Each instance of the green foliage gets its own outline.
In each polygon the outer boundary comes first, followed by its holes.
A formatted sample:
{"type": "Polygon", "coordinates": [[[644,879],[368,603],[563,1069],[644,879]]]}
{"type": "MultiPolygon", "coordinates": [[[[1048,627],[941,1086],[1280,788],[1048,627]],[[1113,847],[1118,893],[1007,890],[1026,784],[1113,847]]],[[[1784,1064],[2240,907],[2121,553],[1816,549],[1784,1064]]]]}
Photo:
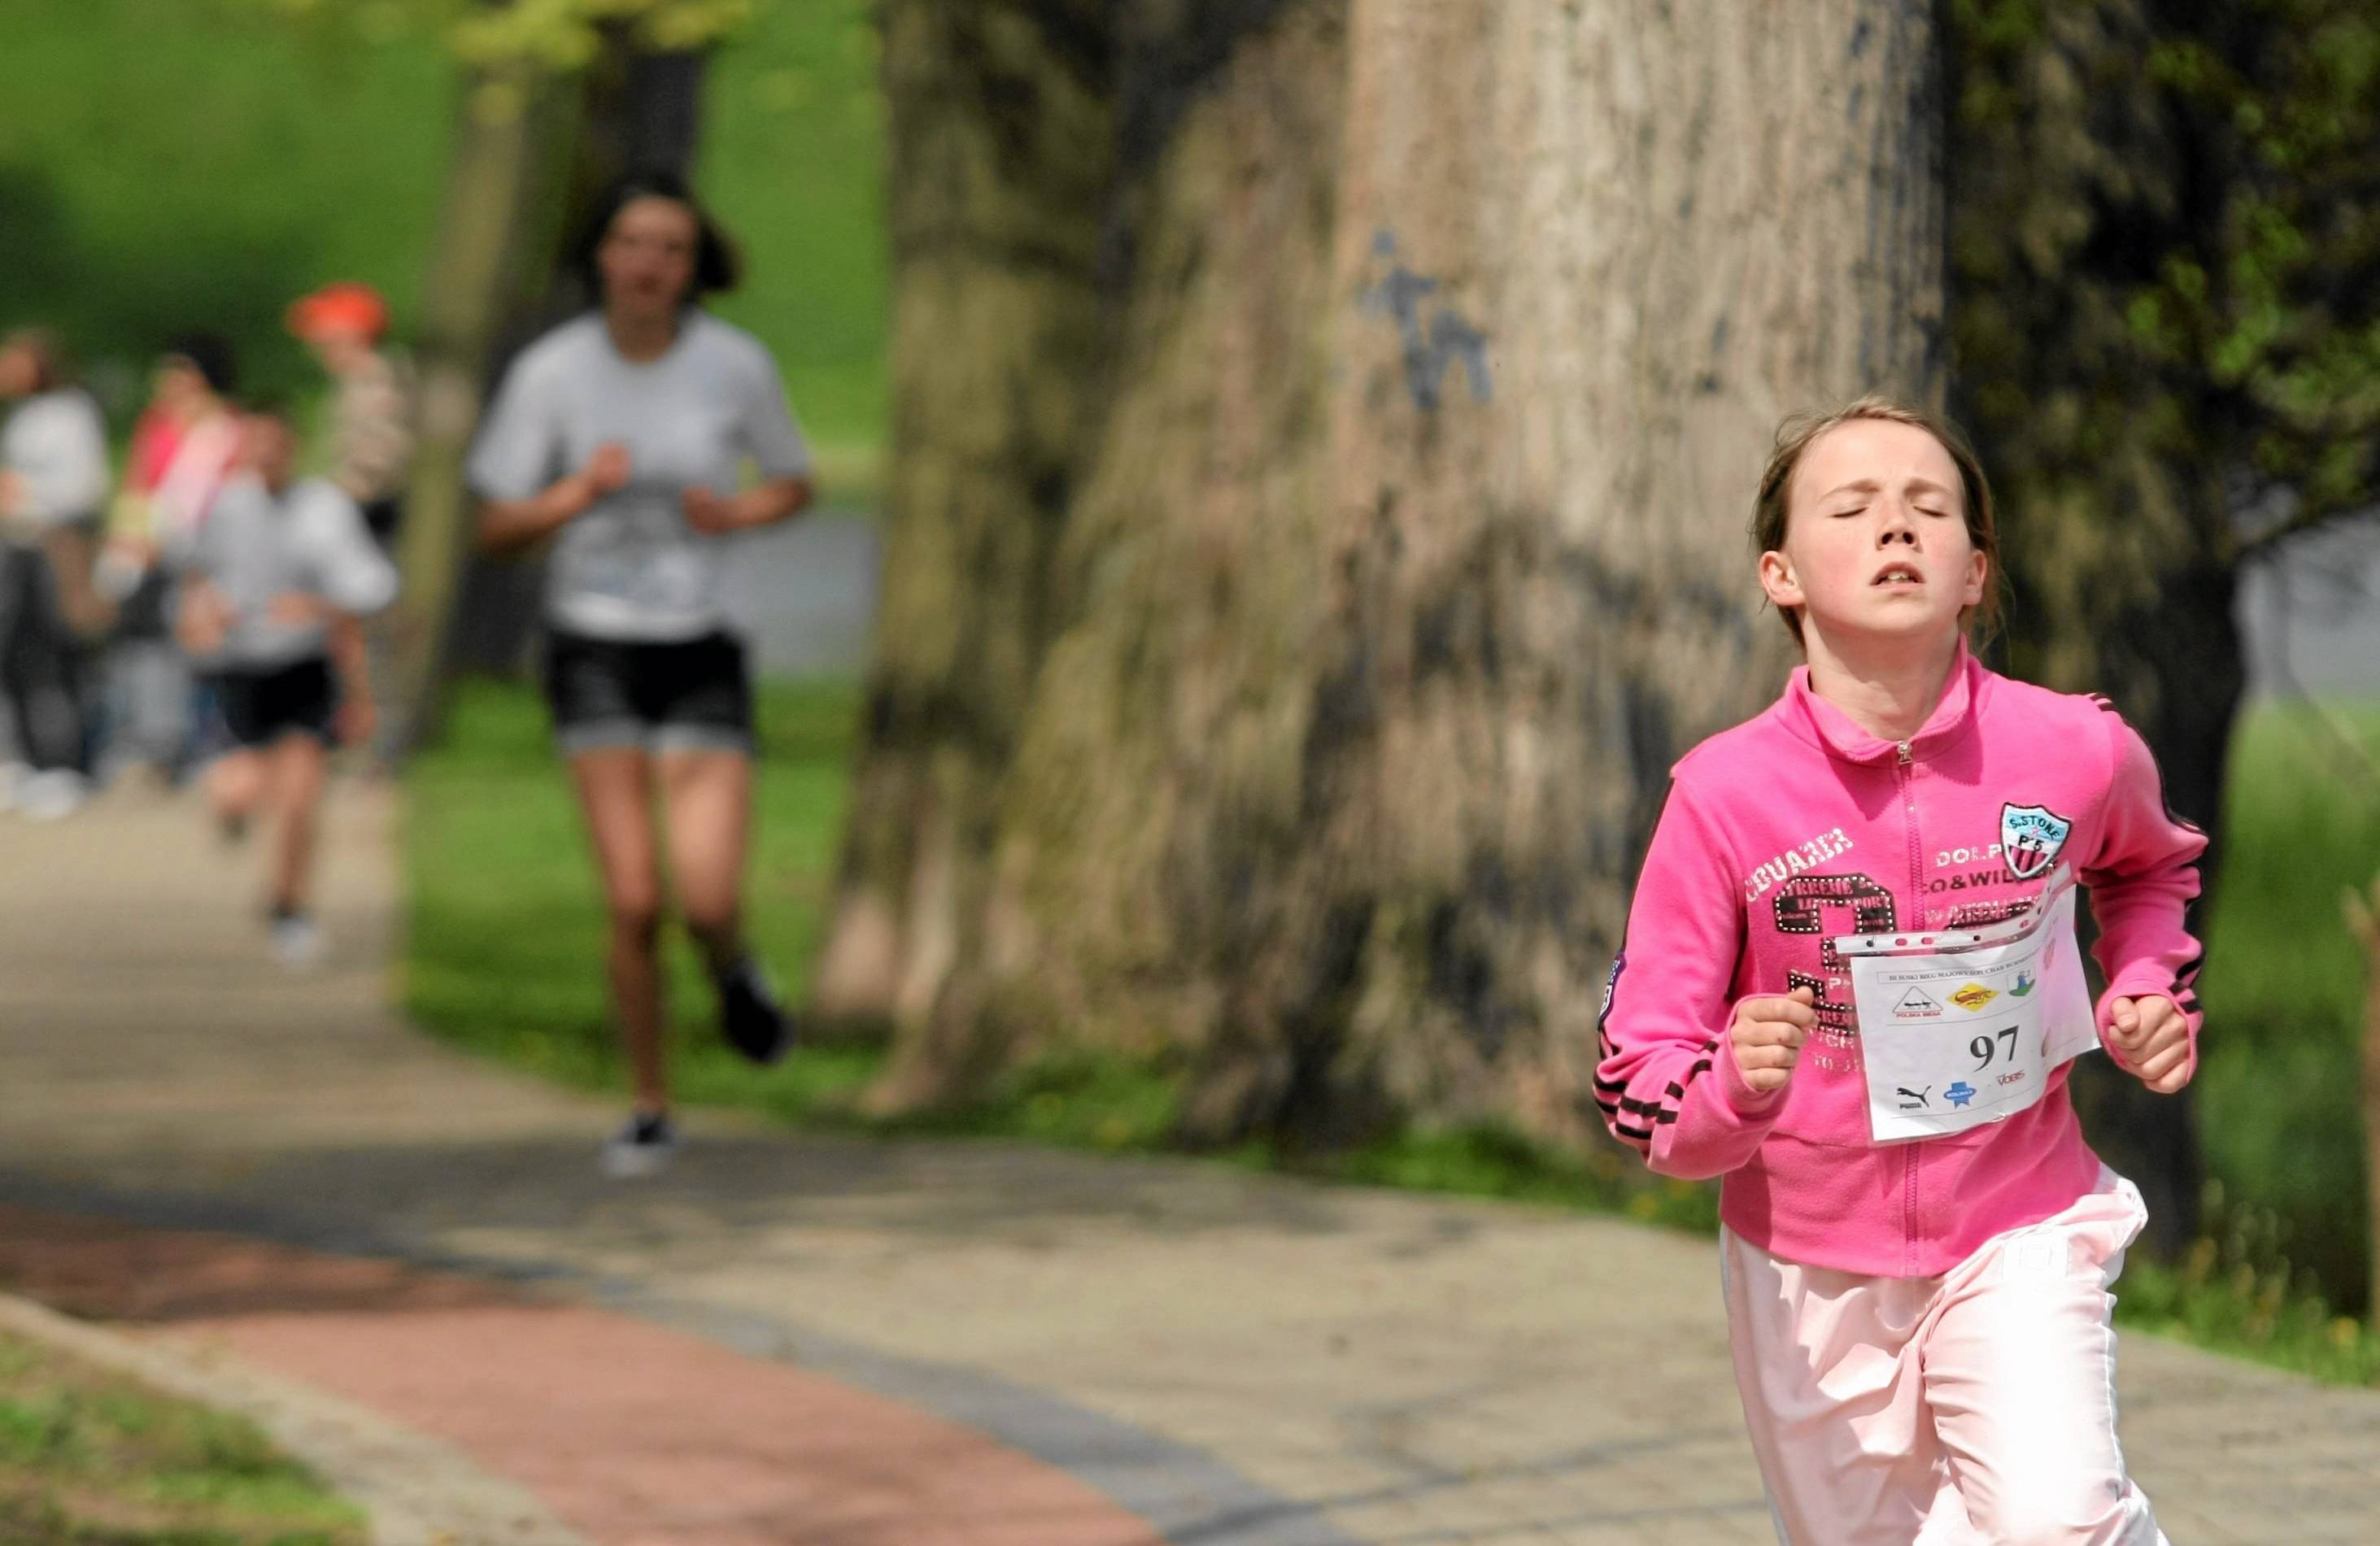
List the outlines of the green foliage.
{"type": "Polygon", "coordinates": [[[2366,6],[2326,0],[2265,0],[2212,18],[2200,33],[2163,39],[2150,56],[2150,70],[2202,124],[2232,169],[2209,252],[2169,258],[2164,289],[2181,337],[2218,386],[2240,393],[2253,411],[2242,428],[2251,464],[2265,477],[2287,482],[2314,510],[2340,509],[2363,500],[2373,463],[2367,441],[2380,423],[2380,308],[2369,292],[2380,271],[2380,19],[2366,6]]]}
{"type": "MultiPolygon", "coordinates": [[[[82,0],[11,18],[9,107],[0,127],[0,327],[38,320],[61,329],[119,419],[138,405],[148,364],[173,332],[207,324],[235,338],[252,383],[285,394],[313,389],[320,375],[281,325],[288,300],[329,278],[362,279],[389,296],[399,338],[411,337],[437,230],[458,74],[451,51],[414,20],[424,7],[319,1],[297,25],[261,0],[82,0]]],[[[828,453],[829,488],[846,494],[883,429],[886,288],[875,40],[868,0],[778,0],[748,6],[752,21],[717,52],[708,77],[698,184],[746,252],[747,284],[718,308],[772,348],[803,425],[828,453]]]]}
{"type": "MultiPolygon", "coordinates": [[[[1953,142],[1954,323],[1962,391],[1986,429],[1985,446],[2024,495],[2058,504],[2059,491],[2080,491],[2091,515],[2110,525],[2146,524],[2175,562],[2203,554],[2228,562],[2239,548],[2231,511],[2279,491],[2282,519],[2307,523],[2369,501],[2380,415],[2380,15],[2357,0],[2240,0],[2240,4],[2153,5],[2142,0],[1958,0],[1953,8],[1961,64],[1953,142]],[[2138,494],[2150,474],[2133,457],[2153,456],[2225,485],[2229,500],[2138,494]]],[[[2086,556],[2122,543],[2076,538],[2086,556]]]]}
{"type": "Polygon", "coordinates": [[[365,280],[382,289],[402,319],[412,315],[436,213],[453,95],[453,66],[432,47],[405,41],[365,54],[181,0],[82,0],[74,6],[23,7],[8,28],[8,103],[0,128],[0,326],[37,320],[57,327],[92,368],[93,383],[119,413],[137,405],[148,364],[174,332],[205,324],[238,342],[249,382],[280,393],[312,385],[318,374],[281,325],[285,308],[298,294],[334,276],[365,280]]]}
{"type": "Polygon", "coordinates": [[[598,55],[606,30],[627,29],[640,43],[657,50],[690,50],[719,44],[748,27],[768,0],[216,0],[249,11],[323,30],[346,31],[372,43],[417,34],[437,37],[466,65],[485,68],[521,65],[558,74],[584,69],[598,55]]]}
{"type": "Polygon", "coordinates": [[[2380,867],[2380,790],[2333,739],[2333,725],[2369,757],[2380,760],[2380,707],[2267,705],[2248,719],[2234,749],[2228,791],[2230,845],[2207,928],[2208,965],[2199,985],[2207,1024],[2197,1085],[2207,1168],[2237,1214],[2267,1221],[2266,1237],[2335,1304],[2357,1309],[2368,1304],[2365,1181],[2358,1095],[2364,956],[2346,927],[2338,899],[2350,887],[2368,888],[2380,867]]]}

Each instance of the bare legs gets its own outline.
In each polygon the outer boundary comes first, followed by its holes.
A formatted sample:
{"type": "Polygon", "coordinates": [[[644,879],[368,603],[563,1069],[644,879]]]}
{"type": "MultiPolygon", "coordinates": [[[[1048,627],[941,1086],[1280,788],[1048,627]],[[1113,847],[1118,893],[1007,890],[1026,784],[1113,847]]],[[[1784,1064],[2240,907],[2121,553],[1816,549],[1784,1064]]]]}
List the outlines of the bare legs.
{"type": "Polygon", "coordinates": [[[310,898],[310,870],[321,803],[327,777],[327,750],[320,740],[307,733],[285,735],[268,747],[235,751],[219,757],[207,770],[204,789],[216,819],[229,826],[243,826],[269,806],[274,818],[271,901],[277,912],[306,912],[310,898]]]}
{"type": "Polygon", "coordinates": [[[671,881],[690,932],[714,973],[736,962],[743,951],[740,914],[741,882],[749,822],[750,763],[741,752],[695,751],[651,755],[635,746],[578,752],[568,759],[603,888],[608,921],[607,966],[614,1009],[625,1042],[637,1110],[652,1115],[668,1109],[660,957],[662,836],[666,832],[671,881]],[[657,791],[662,805],[658,827],[653,806],[657,791]]]}

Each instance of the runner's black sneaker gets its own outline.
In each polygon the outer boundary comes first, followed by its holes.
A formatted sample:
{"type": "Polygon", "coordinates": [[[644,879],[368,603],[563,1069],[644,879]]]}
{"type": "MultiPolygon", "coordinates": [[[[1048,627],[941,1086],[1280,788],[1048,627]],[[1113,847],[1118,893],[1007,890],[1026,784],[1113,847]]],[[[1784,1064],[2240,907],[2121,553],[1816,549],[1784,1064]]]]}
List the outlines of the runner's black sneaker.
{"type": "Polygon", "coordinates": [[[793,1027],[774,991],[756,962],[747,956],[716,979],[722,1037],[746,1058],[763,1066],[774,1063],[783,1056],[793,1040],[793,1027]]]}
{"type": "Polygon", "coordinates": [[[606,1174],[615,1178],[632,1178],[651,1176],[666,1166],[677,1151],[678,1141],[674,1126],[665,1114],[637,1113],[602,1148],[602,1166],[606,1174]]]}

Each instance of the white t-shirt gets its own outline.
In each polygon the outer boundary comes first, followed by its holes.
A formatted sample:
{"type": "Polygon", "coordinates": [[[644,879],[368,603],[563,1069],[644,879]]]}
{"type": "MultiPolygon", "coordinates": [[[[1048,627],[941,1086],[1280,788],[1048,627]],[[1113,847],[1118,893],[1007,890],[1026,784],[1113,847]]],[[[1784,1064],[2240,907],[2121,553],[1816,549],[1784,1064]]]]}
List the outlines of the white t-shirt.
{"type": "Polygon", "coordinates": [[[98,513],[106,499],[110,483],[104,428],[97,406],[84,392],[69,386],[30,397],[9,414],[0,435],[0,465],[21,478],[25,502],[16,518],[29,526],[44,528],[98,513]]]}
{"type": "Polygon", "coordinates": [[[600,315],[590,313],[554,329],[524,351],[509,368],[480,429],[467,468],[471,487],[484,498],[512,501],[531,497],[583,464],[600,444],[615,441],[627,446],[631,480],[560,529],[549,560],[545,609],[550,622],[572,632],[611,640],[683,640],[727,626],[722,549],[687,525],[679,498],[685,489],[700,484],[725,497],[737,491],[742,458],[750,457],[766,480],[806,475],[808,449],[787,408],[776,367],[758,340],[699,311],[689,309],[674,345],[656,360],[635,364],[620,356],[600,315]]]}
{"type": "Polygon", "coordinates": [[[223,594],[236,615],[213,664],[233,669],[271,670],[325,653],[325,628],[321,622],[291,623],[273,620],[269,609],[274,598],[290,593],[320,598],[341,611],[358,616],[378,611],[395,599],[398,574],[372,539],[353,500],[328,478],[309,478],[292,485],[277,497],[253,473],[239,473],[227,483],[180,556],[183,572],[206,575],[223,594]]]}

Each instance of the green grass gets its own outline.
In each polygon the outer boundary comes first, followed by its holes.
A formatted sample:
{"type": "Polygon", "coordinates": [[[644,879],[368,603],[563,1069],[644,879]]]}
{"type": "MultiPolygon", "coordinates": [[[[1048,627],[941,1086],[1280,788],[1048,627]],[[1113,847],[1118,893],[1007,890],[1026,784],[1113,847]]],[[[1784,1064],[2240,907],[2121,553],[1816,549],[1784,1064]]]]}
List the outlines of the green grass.
{"type": "Polygon", "coordinates": [[[2119,1321],[2343,1384],[2380,1385],[2380,1330],[2368,1321],[2338,1312],[2313,1272],[2289,1261],[2272,1210],[2229,1205],[2228,1190],[2218,1181],[2210,1184],[2204,1204],[2205,1233],[2177,1263],[2131,1260],[2119,1287],[2119,1321]]]}
{"type": "Polygon", "coordinates": [[[1653,1177],[1632,1156],[1604,1146],[1583,1151],[1557,1147],[1498,1124],[1471,1124],[1453,1128],[1409,1129],[1351,1153],[1307,1162],[1306,1166],[1329,1179],[1624,1214],[1642,1222],[1704,1233],[1715,1232],[1718,1225],[1717,1190],[1712,1186],[1653,1177]]]}
{"type": "MultiPolygon", "coordinates": [[[[280,324],[288,299],[332,277],[369,280],[390,296],[400,338],[410,335],[432,252],[455,98],[455,70],[437,42],[417,35],[368,44],[349,27],[292,23],[261,0],[30,0],[7,7],[8,100],[0,130],[0,328],[35,320],[59,327],[93,367],[94,382],[119,414],[133,408],[149,359],[171,332],[205,323],[240,343],[254,383],[288,393],[312,388],[317,378],[280,324]]],[[[718,308],[769,344],[783,369],[791,401],[846,492],[883,436],[886,263],[881,215],[880,103],[867,0],[771,0],[753,29],[719,53],[707,88],[698,185],[747,252],[748,282],[718,308]]]]}
{"type": "MultiPolygon", "coordinates": [[[[463,684],[443,743],[407,768],[404,847],[409,891],[404,1004],[417,1022],[465,1047],[586,1089],[619,1090],[623,1074],[600,971],[603,922],[581,825],[533,694],[516,685],[481,680],[463,684]]],[[[754,1109],[788,1121],[892,1135],[994,1136],[1113,1153],[1166,1151],[1178,1133],[1179,1085],[1165,1070],[1086,1052],[1050,1057],[1014,1071],[979,1102],[961,1108],[875,1121],[857,1116],[852,1100],[883,1068],[876,1046],[800,1046],[776,1068],[756,1071],[716,1039],[708,988],[693,953],[675,934],[668,945],[673,1081],[685,1101],[754,1109]]],[[[848,684],[767,682],[758,701],[761,751],[747,908],[756,948],[794,997],[802,994],[828,896],[859,696],[848,684]]],[[[1639,1217],[1707,1228],[1714,1217],[1708,1189],[1660,1182],[1615,1152],[1568,1154],[1494,1126],[1403,1133],[1354,1152],[1312,1154],[1252,1144],[1222,1158],[1336,1179],[1626,1212],[1639,1217]]]]}
{"type": "MultiPolygon", "coordinates": [[[[471,681],[459,693],[443,745],[420,755],[407,771],[405,838],[409,880],[405,1005],[419,1022],[463,1045],[581,1087],[616,1088],[619,1062],[601,974],[603,921],[582,825],[548,737],[543,709],[524,688],[471,681]]],[[[849,686],[769,683],[758,695],[758,731],[764,754],[756,801],[756,836],[747,895],[754,948],[796,997],[816,942],[842,818],[846,756],[859,700],[849,686]]],[[[752,1070],[711,1034],[710,993],[692,952],[674,932],[668,952],[674,1077],[687,1100],[747,1105],[792,1117],[809,1114],[858,1088],[877,1071],[880,1055],[868,1050],[804,1048],[770,1071],[752,1070]]]]}
{"type": "MultiPolygon", "coordinates": [[[[2241,727],[2231,789],[2231,853],[2209,927],[2208,1032],[2201,1078],[2211,1186],[2207,1237],[2184,1261],[2163,1267],[2137,1256],[2122,1285],[2123,1320],[2333,1379],[2380,1383],[2380,1335],[2333,1308],[2363,1303],[2362,1140],[2354,1101],[2362,962],[2340,921],[2338,890],[2380,866],[2380,816],[2297,708],[2265,707],[2241,727]]],[[[518,687],[477,682],[463,694],[446,743],[409,771],[406,847],[412,911],[406,1003],[420,1023],[466,1045],[589,1088],[618,1089],[621,1078],[598,971],[602,926],[577,821],[532,694],[518,687]]],[[[801,1048],[777,1069],[757,1072],[724,1050],[709,1029],[709,1000],[689,952],[672,947],[676,1072],[686,1100],[761,1110],[786,1121],[884,1133],[993,1136],[1107,1152],[1163,1152],[1176,1140],[1180,1087],[1167,1070],[1081,1052],[1019,1068],[975,1105],[887,1122],[862,1120],[850,1103],[881,1068],[881,1053],[866,1047],[801,1048]]],[[[1601,1211],[1695,1230],[1715,1226],[1712,1189],[1656,1179],[1614,1150],[1561,1150],[1494,1125],[1408,1130],[1353,1152],[1310,1153],[1252,1142],[1220,1159],[1340,1180],[1601,1211]]],[[[776,683],[762,692],[759,835],[751,882],[753,924],[763,954],[798,994],[827,898],[858,694],[847,685],[776,683]]],[[[2380,710],[2334,710],[2352,734],[2380,745],[2380,710]]]]}
{"type": "Polygon", "coordinates": [[[282,1456],[250,1423],[153,1392],[22,1338],[0,1334],[0,1538],[16,1546],[360,1546],[367,1537],[361,1513],[330,1493],[306,1469],[282,1456]]]}
{"type": "Polygon", "coordinates": [[[2380,760],[2380,706],[2330,707],[2317,721],[2307,707],[2276,705],[2253,712],[2236,741],[2228,797],[2228,853],[2207,926],[2208,963],[2199,986],[2208,1020],[2198,1085],[2201,1128],[2209,1168],[2235,1217],[2261,1216],[2256,1231],[2292,1269],[2310,1272],[2332,1302],[2361,1307],[2367,1302],[2366,1193],[2358,1099],[2360,1024],[2365,961],[2344,922],[2339,896],[2350,887],[2368,888],[2380,870],[2380,788],[2320,728],[2326,721],[2380,760]]]}

